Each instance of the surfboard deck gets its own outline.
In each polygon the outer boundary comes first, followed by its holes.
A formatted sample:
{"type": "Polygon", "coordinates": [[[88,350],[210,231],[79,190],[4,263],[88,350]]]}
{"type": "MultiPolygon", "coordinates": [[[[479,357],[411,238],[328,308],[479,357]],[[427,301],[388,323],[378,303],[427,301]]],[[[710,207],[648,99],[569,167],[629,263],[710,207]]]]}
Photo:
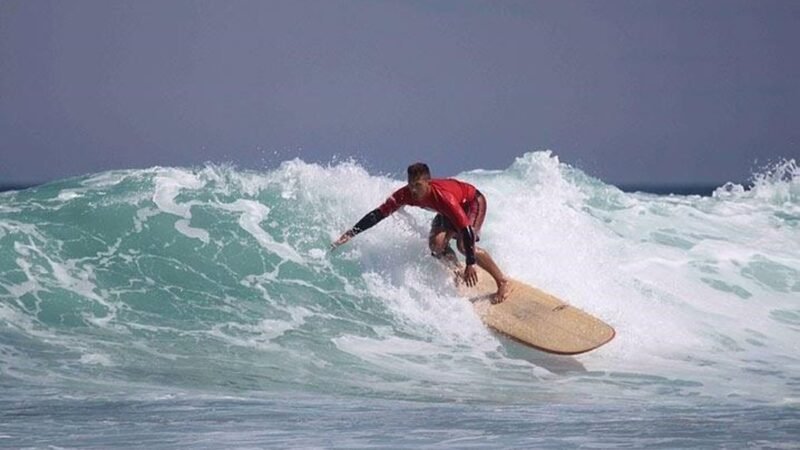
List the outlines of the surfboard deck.
{"type": "Polygon", "coordinates": [[[519,281],[510,279],[511,290],[506,300],[498,304],[492,304],[491,299],[496,290],[496,285],[492,277],[484,269],[477,268],[479,281],[476,286],[470,288],[463,284],[459,288],[459,292],[471,301],[475,310],[483,322],[490,327],[522,343],[546,352],[564,355],[571,355],[583,353],[596,349],[613,339],[616,330],[601,320],[541,290],[519,281]]]}

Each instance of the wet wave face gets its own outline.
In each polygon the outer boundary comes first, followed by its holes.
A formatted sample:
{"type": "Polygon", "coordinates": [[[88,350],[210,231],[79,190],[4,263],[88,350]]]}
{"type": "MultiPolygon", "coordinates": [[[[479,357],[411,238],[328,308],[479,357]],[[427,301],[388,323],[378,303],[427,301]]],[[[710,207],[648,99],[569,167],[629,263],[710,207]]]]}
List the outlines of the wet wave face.
{"type": "Polygon", "coordinates": [[[800,386],[800,169],[790,160],[755,175],[751,186],[723,185],[709,197],[625,193],[561,162],[548,151],[524,154],[504,171],[471,171],[457,176],[479,187],[489,200],[482,242],[508,274],[561,297],[616,327],[618,337],[597,351],[574,358],[549,357],[512,343],[484,328],[467,303],[456,295],[445,273],[429,255],[425,238],[432,213],[412,208],[388,218],[331,255],[327,245],[404,182],[370,174],[355,162],[323,166],[293,159],[268,172],[243,171],[224,166],[113,171],[0,194],[0,385],[6,398],[29,396],[32,385],[39,391],[86,395],[174,391],[214,394],[295,392],[434,402],[522,403],[558,399],[696,399],[797,404],[800,386]]]}

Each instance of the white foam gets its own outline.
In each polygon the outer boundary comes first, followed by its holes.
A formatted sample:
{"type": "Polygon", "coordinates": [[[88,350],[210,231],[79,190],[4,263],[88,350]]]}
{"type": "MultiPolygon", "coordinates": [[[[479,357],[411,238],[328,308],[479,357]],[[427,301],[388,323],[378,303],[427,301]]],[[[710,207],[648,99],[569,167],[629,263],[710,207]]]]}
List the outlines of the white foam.
{"type": "MultiPolygon", "coordinates": [[[[0,213],[15,213],[20,212],[23,210],[21,208],[4,205],[0,204],[0,213]]],[[[1,235],[0,235],[1,238],[3,236],[1,235]]]]}
{"type": "MultiPolygon", "coordinates": [[[[619,334],[608,346],[577,358],[589,369],[610,373],[633,373],[702,383],[701,394],[724,389],[769,400],[796,398],[786,380],[799,370],[796,274],[800,272],[796,168],[789,176],[761,177],[751,189],[732,186],[716,192],[712,198],[626,194],[564,165],[551,152],[523,155],[507,170],[450,174],[475,184],[488,198],[488,212],[480,243],[509,275],[548,291],[612,324],[619,334]],[[749,375],[763,369],[778,375],[749,375]]],[[[209,167],[195,172],[178,169],[155,169],[147,173],[154,179],[153,206],[136,210],[133,229],[140,232],[154,215],[164,213],[175,217],[175,229],[189,238],[216,245],[214,230],[191,227],[193,207],[231,212],[244,236],[284,260],[259,275],[241,274],[241,285],[259,292],[270,306],[276,305],[274,286],[301,287],[326,299],[341,293],[360,299],[379,300],[389,314],[367,335],[331,335],[336,347],[391,373],[409,370],[416,381],[433,379],[437,370],[450,373],[454,383],[484,378],[476,373],[497,375],[504,364],[514,364],[500,354],[498,338],[484,328],[467,303],[448,292],[447,283],[434,275],[436,264],[428,255],[426,235],[432,213],[413,208],[384,221],[335,252],[325,253],[326,246],[404,182],[384,176],[371,176],[354,162],[327,167],[295,160],[263,175],[209,167]],[[295,223],[266,199],[290,199],[289,211],[314,211],[295,223]],[[304,265],[300,270],[285,270],[287,260],[304,265]]],[[[2,280],[8,302],[0,302],[0,317],[47,342],[76,344],[36,322],[36,311],[45,292],[66,289],[107,308],[107,315],[86,322],[108,327],[116,311],[108,293],[98,287],[94,270],[103,270],[111,254],[135,265],[135,252],[118,256],[119,240],[106,251],[77,261],[62,256],[59,241],[37,233],[36,226],[0,220],[0,238],[15,242],[15,283],[2,280]],[[29,322],[11,314],[19,309],[29,322]]],[[[300,313],[284,312],[242,323],[238,320],[184,333],[202,338],[207,332],[233,345],[275,349],[291,329],[305,325],[309,313],[325,316],[324,302],[300,313]]],[[[110,186],[123,178],[119,174],[96,178],[84,186],[110,186]]],[[[104,364],[95,349],[79,349],[85,364],[104,364]]],[[[132,323],[124,327],[165,332],[162,328],[132,323]]],[[[64,190],[62,199],[77,198],[78,190],[64,190]]],[[[147,290],[160,284],[144,277],[147,290]]]]}
{"type": "Polygon", "coordinates": [[[21,283],[4,287],[17,298],[43,290],[63,289],[100,304],[106,309],[107,313],[104,317],[85,316],[86,320],[100,326],[105,326],[116,317],[117,306],[106,300],[96,285],[94,267],[90,264],[73,259],[62,261],[57,260],[55,255],[51,257],[48,253],[37,245],[36,240],[29,240],[29,244],[23,244],[17,240],[14,244],[15,252],[21,256],[16,261],[17,266],[25,273],[27,280],[21,283]],[[49,266],[49,270],[44,266],[45,262],[49,266]],[[48,279],[47,275],[52,275],[52,279],[48,279]],[[39,260],[38,264],[30,261],[39,260]]]}
{"type": "Polygon", "coordinates": [[[731,201],[759,200],[768,204],[786,207],[800,203],[800,168],[795,159],[788,159],[767,166],[753,176],[753,184],[748,189],[739,184],[727,183],[714,191],[713,196],[716,198],[731,201]]]}
{"type": "Polygon", "coordinates": [[[263,319],[256,324],[244,324],[237,322],[232,322],[214,325],[208,334],[224,341],[232,345],[261,349],[273,349],[278,348],[272,344],[273,340],[281,336],[287,331],[299,328],[305,323],[305,319],[313,314],[303,307],[288,307],[283,311],[289,315],[289,319],[263,319]]]}
{"type": "Polygon", "coordinates": [[[60,191],[56,199],[64,202],[78,198],[83,197],[84,195],[84,190],[68,189],[60,191]]]}
{"type": "Polygon", "coordinates": [[[276,242],[260,225],[268,216],[270,209],[266,206],[256,201],[250,200],[240,199],[234,202],[226,204],[222,203],[216,204],[220,208],[228,211],[241,212],[238,223],[247,232],[256,239],[256,240],[262,247],[284,259],[299,263],[303,263],[303,257],[288,244],[276,242]]]}
{"type": "Polygon", "coordinates": [[[80,362],[84,364],[93,365],[99,365],[109,367],[114,365],[111,360],[107,355],[96,353],[90,353],[84,354],[80,357],[80,362]]]}
{"type": "Polygon", "coordinates": [[[318,248],[313,248],[308,251],[309,256],[314,259],[321,260],[325,258],[327,254],[326,250],[325,250],[318,248]]]}
{"type": "Polygon", "coordinates": [[[152,199],[160,211],[181,217],[185,220],[176,220],[175,229],[182,234],[190,238],[198,239],[207,244],[210,240],[208,231],[190,226],[191,208],[194,203],[190,202],[183,204],[177,203],[176,198],[184,189],[200,190],[205,184],[200,178],[189,172],[176,169],[163,169],[155,179],[155,187],[152,199]]]}
{"type": "Polygon", "coordinates": [[[447,283],[449,275],[443,270],[425,264],[427,270],[420,267],[410,266],[399,270],[396,275],[368,272],[363,275],[364,281],[371,294],[381,299],[393,312],[397,320],[406,327],[408,332],[420,336],[433,336],[442,345],[454,345],[468,343],[474,347],[488,351],[497,349],[497,342],[491,338],[488,332],[474,313],[470,304],[457,297],[453,288],[447,283]]]}
{"type": "Polygon", "coordinates": [[[113,186],[124,180],[128,173],[128,171],[108,171],[87,178],[81,181],[81,185],[97,188],[103,188],[113,186]]]}
{"type": "Polygon", "coordinates": [[[187,237],[197,239],[201,241],[207,245],[210,241],[210,235],[206,230],[192,227],[188,224],[190,223],[188,219],[180,219],[175,222],[174,226],[176,230],[187,237]]]}
{"type": "MultiPolygon", "coordinates": [[[[625,194],[588,177],[561,163],[549,152],[536,152],[518,159],[510,169],[501,172],[475,171],[457,176],[476,185],[488,197],[488,211],[480,243],[508,274],[554,294],[612,324],[618,335],[608,346],[578,358],[590,368],[612,371],[650,372],[694,379],[712,385],[715,377],[726,376],[751,360],[764,359],[778,372],[798,367],[798,357],[789,355],[798,338],[796,329],[775,322],[771,315],[775,309],[797,310],[790,298],[797,295],[774,291],[746,271],[762,258],[800,272],[800,249],[796,230],[775,224],[774,209],[791,214],[795,204],[786,205],[798,177],[758,185],[765,194],[741,196],[742,191],[732,188],[729,198],[716,193],[714,198],[625,194]],[[765,346],[754,345],[753,333],[758,333],[765,346]],[[691,360],[710,360],[709,365],[697,366],[691,360]]],[[[430,291],[431,281],[407,271],[409,267],[425,267],[426,247],[424,232],[432,214],[411,207],[408,212],[412,220],[386,221],[353,240],[334,257],[360,262],[365,271],[364,281],[371,294],[382,299],[403,325],[402,329],[415,335],[425,335],[444,345],[458,341],[481,347],[480,326],[467,307],[439,312],[433,298],[446,305],[441,292],[430,291]]],[[[339,208],[330,221],[341,225],[330,231],[332,239],[380,202],[401,183],[348,171],[343,167],[320,172],[314,167],[291,167],[294,173],[306,172],[306,185],[296,183],[288,188],[290,198],[312,197],[311,204],[339,208]],[[329,183],[330,198],[315,192],[316,183],[329,183]]],[[[747,378],[740,378],[737,389],[753,392],[747,378]]],[[[788,389],[785,384],[777,384],[772,396],[788,389]]],[[[348,349],[356,352],[350,340],[348,349]]]]}
{"type": "Polygon", "coordinates": [[[146,222],[149,218],[160,214],[159,209],[146,207],[138,209],[134,218],[134,228],[136,232],[141,232],[146,222]]]}

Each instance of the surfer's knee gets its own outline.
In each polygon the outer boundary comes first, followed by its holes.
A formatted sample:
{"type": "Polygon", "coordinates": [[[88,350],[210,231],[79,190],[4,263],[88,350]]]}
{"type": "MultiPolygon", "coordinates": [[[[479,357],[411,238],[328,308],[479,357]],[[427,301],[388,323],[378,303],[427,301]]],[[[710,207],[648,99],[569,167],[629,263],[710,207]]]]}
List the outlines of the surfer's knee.
{"type": "Polygon", "coordinates": [[[432,254],[437,255],[444,256],[448,251],[449,247],[448,242],[448,238],[447,233],[439,233],[435,235],[432,235],[429,241],[429,248],[432,254]]]}
{"type": "Polygon", "coordinates": [[[444,249],[446,242],[446,235],[443,233],[439,233],[435,234],[431,234],[428,241],[429,247],[433,252],[436,249],[444,249]]]}
{"type": "Polygon", "coordinates": [[[429,242],[429,248],[432,256],[438,259],[445,255],[445,246],[443,242],[441,242],[437,239],[431,239],[429,242]]]}
{"type": "Polygon", "coordinates": [[[431,250],[431,256],[437,259],[442,259],[445,255],[445,251],[439,251],[431,250]]]}
{"type": "Polygon", "coordinates": [[[452,248],[445,242],[440,243],[442,244],[436,245],[430,245],[431,256],[435,258],[440,259],[448,256],[448,255],[453,253],[452,248]]]}
{"type": "Polygon", "coordinates": [[[447,242],[444,242],[440,245],[435,246],[433,245],[430,246],[431,256],[438,259],[444,258],[448,258],[452,257],[455,253],[451,247],[447,242]]]}

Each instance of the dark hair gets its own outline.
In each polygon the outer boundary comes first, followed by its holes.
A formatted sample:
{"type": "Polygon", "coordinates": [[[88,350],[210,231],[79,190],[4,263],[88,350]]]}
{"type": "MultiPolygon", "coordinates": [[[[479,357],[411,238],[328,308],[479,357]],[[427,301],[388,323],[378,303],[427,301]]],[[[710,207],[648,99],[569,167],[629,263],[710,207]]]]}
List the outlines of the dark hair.
{"type": "Polygon", "coordinates": [[[408,180],[411,181],[423,176],[430,178],[431,176],[429,167],[424,163],[418,162],[408,166],[407,170],[408,176],[408,180]]]}

